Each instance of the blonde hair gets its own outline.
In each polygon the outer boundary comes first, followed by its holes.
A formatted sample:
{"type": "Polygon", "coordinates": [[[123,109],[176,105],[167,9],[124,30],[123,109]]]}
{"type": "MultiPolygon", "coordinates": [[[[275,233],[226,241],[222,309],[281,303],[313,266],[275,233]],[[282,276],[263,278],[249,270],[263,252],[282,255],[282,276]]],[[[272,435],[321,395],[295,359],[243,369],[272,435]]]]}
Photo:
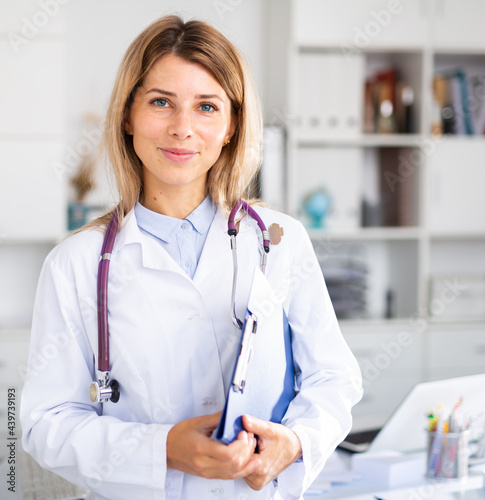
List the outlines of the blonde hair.
{"type": "MultiPolygon", "coordinates": [[[[259,102],[246,63],[232,43],[213,27],[202,21],[192,20],[185,23],[179,16],[171,15],[159,19],[146,28],[130,45],[119,68],[107,113],[103,142],[116,180],[120,206],[119,214],[120,220],[133,208],[143,191],[142,164],[133,147],[132,138],[124,129],[124,123],[137,90],[156,61],[165,55],[172,54],[192,63],[200,64],[211,73],[225,91],[231,103],[232,118],[236,127],[230,143],[223,148],[219,157],[208,173],[207,190],[213,201],[227,213],[238,199],[249,193],[249,187],[260,167],[262,155],[262,116],[259,102]]],[[[106,225],[114,210],[106,214],[85,227],[106,225]]]]}

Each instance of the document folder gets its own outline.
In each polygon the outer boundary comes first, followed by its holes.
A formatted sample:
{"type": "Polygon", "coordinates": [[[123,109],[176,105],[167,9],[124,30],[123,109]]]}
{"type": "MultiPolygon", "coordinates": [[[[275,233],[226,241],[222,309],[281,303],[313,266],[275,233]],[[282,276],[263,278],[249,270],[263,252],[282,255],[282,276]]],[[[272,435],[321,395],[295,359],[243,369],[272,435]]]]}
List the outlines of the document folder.
{"type": "Polygon", "coordinates": [[[228,389],[226,401],[215,438],[223,443],[228,444],[236,439],[239,432],[244,429],[242,423],[242,415],[247,414],[263,420],[280,423],[295,393],[294,371],[291,346],[291,333],[287,318],[281,305],[275,301],[276,294],[262,272],[256,268],[241,335],[241,341],[234,367],[232,382],[228,389]]]}

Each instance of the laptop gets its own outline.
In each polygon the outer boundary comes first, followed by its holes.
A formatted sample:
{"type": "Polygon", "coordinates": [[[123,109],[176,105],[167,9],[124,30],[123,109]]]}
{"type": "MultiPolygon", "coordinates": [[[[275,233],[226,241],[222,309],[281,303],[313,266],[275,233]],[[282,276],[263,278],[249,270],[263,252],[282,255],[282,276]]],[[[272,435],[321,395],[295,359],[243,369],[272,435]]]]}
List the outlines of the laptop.
{"type": "Polygon", "coordinates": [[[485,373],[474,375],[421,383],[415,385],[386,422],[382,428],[376,428],[355,432],[351,432],[338,447],[353,452],[391,450],[403,452],[415,452],[424,450],[426,446],[426,418],[429,411],[437,410],[440,405],[445,409],[452,410],[455,404],[462,398],[462,408],[466,414],[477,418],[475,425],[483,425],[485,413],[485,373]]]}

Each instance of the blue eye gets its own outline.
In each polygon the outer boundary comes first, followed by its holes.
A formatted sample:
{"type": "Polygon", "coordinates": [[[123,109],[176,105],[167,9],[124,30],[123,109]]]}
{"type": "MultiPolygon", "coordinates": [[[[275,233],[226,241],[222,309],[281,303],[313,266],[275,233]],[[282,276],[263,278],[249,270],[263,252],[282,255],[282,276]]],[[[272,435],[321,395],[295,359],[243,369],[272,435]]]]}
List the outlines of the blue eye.
{"type": "Polygon", "coordinates": [[[215,110],[216,109],[214,105],[210,104],[202,104],[200,107],[201,110],[205,112],[210,112],[215,110]]]}
{"type": "Polygon", "coordinates": [[[167,100],[160,98],[153,100],[152,103],[154,104],[158,107],[165,107],[167,104],[167,100]]]}

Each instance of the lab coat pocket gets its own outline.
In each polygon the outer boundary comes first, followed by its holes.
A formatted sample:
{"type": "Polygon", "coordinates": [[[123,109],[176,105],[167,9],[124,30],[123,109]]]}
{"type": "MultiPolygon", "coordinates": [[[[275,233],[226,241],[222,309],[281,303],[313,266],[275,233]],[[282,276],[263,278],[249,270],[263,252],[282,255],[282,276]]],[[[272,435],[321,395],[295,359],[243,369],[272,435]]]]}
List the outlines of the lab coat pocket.
{"type": "Polygon", "coordinates": [[[120,385],[120,400],[116,403],[105,403],[103,409],[103,414],[116,416],[120,418],[124,421],[136,421],[148,423],[152,421],[150,400],[146,384],[137,367],[131,358],[125,347],[115,337],[110,336],[110,357],[112,361],[111,370],[111,377],[117,380],[120,385]]]}

